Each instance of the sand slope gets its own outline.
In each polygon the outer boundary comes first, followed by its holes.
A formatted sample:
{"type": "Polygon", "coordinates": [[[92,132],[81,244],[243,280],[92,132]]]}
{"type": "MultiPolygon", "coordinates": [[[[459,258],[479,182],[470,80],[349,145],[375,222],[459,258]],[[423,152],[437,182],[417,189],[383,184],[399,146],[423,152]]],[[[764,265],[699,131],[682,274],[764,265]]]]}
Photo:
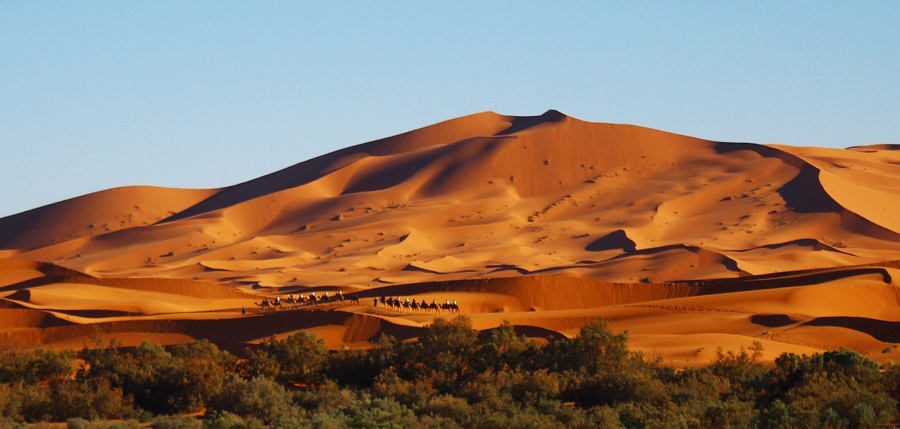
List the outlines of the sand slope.
{"type": "Polygon", "coordinates": [[[739,346],[757,337],[774,351],[808,351],[845,345],[876,354],[897,340],[896,266],[884,262],[900,260],[900,222],[894,212],[900,205],[900,151],[889,145],[860,147],[844,150],[713,142],[630,125],[589,123],[552,111],[536,117],[509,117],[486,111],[327,154],[251,181],[221,189],[195,190],[131,187],[103,191],[0,219],[1,331],[20,340],[72,345],[100,331],[133,339],[148,335],[171,344],[205,336],[236,345],[299,329],[318,330],[333,345],[361,345],[378,331],[413,336],[433,316],[399,314],[371,307],[371,297],[384,295],[415,296],[421,299],[457,299],[479,328],[488,329],[506,319],[522,327],[570,334],[592,317],[612,317],[614,327],[631,330],[635,347],[680,362],[709,360],[716,344],[739,346]],[[239,308],[267,296],[314,291],[360,292],[365,305],[282,311],[239,320],[239,308]]]}

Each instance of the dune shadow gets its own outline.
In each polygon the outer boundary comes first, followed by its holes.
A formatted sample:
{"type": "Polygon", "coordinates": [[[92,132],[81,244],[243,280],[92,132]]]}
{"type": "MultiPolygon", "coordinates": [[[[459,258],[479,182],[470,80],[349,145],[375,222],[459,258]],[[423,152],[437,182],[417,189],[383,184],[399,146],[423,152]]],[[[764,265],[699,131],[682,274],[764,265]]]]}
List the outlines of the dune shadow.
{"type": "Polygon", "coordinates": [[[861,317],[839,316],[834,316],[830,317],[820,317],[812,320],[806,323],[807,326],[829,327],[840,327],[862,332],[869,335],[882,342],[895,343],[900,342],[900,322],[895,322],[861,317]]]}
{"type": "Polygon", "coordinates": [[[785,314],[753,314],[750,319],[751,323],[771,328],[784,327],[798,322],[785,314]]]}
{"type": "Polygon", "coordinates": [[[622,250],[628,253],[632,253],[636,251],[636,243],[628,237],[624,230],[619,229],[608,234],[594,241],[586,246],[585,250],[593,252],[597,252],[611,250],[622,250]]]}

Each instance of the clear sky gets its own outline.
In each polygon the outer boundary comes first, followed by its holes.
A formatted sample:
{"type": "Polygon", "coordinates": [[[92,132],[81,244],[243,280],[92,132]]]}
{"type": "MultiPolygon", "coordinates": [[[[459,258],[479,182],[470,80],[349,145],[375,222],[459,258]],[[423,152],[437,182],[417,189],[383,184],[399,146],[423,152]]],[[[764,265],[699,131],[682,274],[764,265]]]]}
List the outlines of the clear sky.
{"type": "Polygon", "coordinates": [[[714,140],[838,147],[900,142],[900,2],[800,1],[440,2],[421,1],[299,2],[216,1],[62,2],[2,1],[0,11],[0,217],[102,189],[139,184],[187,188],[220,187],[251,179],[324,153],[486,109],[513,115],[536,115],[552,108],[584,120],[636,124],[714,140]]]}

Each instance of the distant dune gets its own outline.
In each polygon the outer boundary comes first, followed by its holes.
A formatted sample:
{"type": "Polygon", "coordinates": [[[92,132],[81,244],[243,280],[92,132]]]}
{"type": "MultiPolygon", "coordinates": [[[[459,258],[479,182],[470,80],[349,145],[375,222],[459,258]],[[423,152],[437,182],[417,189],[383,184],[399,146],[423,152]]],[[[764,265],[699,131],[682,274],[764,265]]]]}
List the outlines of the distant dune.
{"type": "Polygon", "coordinates": [[[235,186],[206,190],[127,187],[98,192],[0,219],[0,294],[0,334],[8,341],[79,348],[98,336],[114,336],[127,346],[146,338],[173,345],[205,337],[237,349],[267,337],[303,329],[323,335],[330,347],[363,347],[380,331],[411,339],[436,316],[373,307],[374,298],[384,295],[428,301],[457,300],[479,329],[490,329],[506,319],[530,336],[570,335],[588,320],[602,316],[611,320],[614,329],[629,329],[632,346],[679,366],[710,361],[717,347],[736,348],[760,340],[770,358],[784,351],[809,353],[836,347],[855,347],[877,360],[897,359],[899,351],[881,352],[900,340],[900,217],[900,151],[895,144],[836,149],[715,142],[634,126],[585,122],[552,110],[536,117],[513,117],[484,112],[337,151],[235,186]],[[339,291],[361,297],[360,304],[345,302],[274,311],[256,306],[265,298],[339,291]]]}

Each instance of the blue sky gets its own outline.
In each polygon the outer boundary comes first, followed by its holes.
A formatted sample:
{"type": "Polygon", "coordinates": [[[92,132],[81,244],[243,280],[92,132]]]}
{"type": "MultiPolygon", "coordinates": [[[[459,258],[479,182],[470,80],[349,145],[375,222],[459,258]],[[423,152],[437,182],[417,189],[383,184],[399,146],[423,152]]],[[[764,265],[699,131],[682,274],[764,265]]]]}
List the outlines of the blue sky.
{"type": "Polygon", "coordinates": [[[49,2],[7,1],[0,3],[0,154],[5,179],[0,187],[0,217],[110,187],[142,184],[186,188],[220,187],[247,180],[327,152],[486,109],[512,115],[536,115],[553,108],[584,120],[636,124],[714,140],[839,147],[900,141],[900,2],[719,2],[361,2],[49,2]]]}

